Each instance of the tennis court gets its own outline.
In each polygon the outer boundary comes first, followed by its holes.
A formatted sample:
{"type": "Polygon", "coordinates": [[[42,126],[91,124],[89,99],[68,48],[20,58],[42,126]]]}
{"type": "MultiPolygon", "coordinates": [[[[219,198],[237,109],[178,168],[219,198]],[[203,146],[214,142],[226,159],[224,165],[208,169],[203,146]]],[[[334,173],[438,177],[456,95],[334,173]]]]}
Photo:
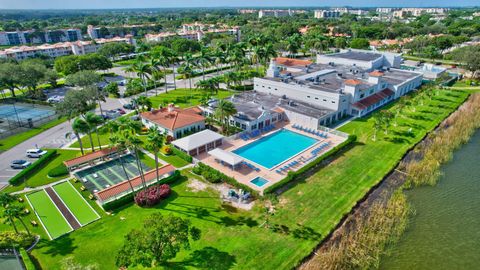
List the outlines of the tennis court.
{"type": "MultiPolygon", "coordinates": [[[[125,173],[125,170],[129,178],[131,178],[140,175],[139,171],[136,164],[135,158],[131,155],[127,155],[122,157],[125,169],[124,171],[121,164],[119,159],[111,160],[96,166],[92,167],[86,169],[75,173],[76,178],[83,182],[83,185],[89,190],[95,193],[109,187],[122,182],[127,179],[125,173]]],[[[145,172],[151,169],[144,164],[140,162],[142,167],[145,172]]]]}
{"type": "Polygon", "coordinates": [[[8,119],[15,121],[26,121],[31,118],[33,122],[34,121],[51,116],[55,115],[54,109],[44,106],[35,105],[35,106],[27,104],[23,104],[17,103],[19,104],[6,104],[0,105],[0,118],[8,119]]]}
{"type": "Polygon", "coordinates": [[[82,227],[100,218],[98,214],[88,203],[72,185],[69,181],[65,181],[52,187],[70,211],[75,217],[82,227]]]}
{"type": "Polygon", "coordinates": [[[54,239],[73,230],[69,224],[60,211],[53,202],[48,195],[45,190],[42,190],[26,195],[26,197],[30,204],[50,238],[54,239]]]}

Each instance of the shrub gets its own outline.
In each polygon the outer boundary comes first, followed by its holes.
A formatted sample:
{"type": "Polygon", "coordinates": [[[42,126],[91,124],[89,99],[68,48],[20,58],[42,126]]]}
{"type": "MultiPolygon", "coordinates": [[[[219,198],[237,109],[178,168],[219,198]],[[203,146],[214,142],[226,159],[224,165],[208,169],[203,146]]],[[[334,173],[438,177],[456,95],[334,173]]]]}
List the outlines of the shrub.
{"type": "Polygon", "coordinates": [[[12,246],[18,247],[28,247],[33,243],[35,239],[33,235],[29,236],[26,232],[22,231],[17,234],[16,232],[12,231],[4,231],[0,232],[0,248],[12,248],[12,246]]]}
{"type": "Polygon", "coordinates": [[[166,155],[170,155],[172,154],[172,150],[170,146],[164,145],[161,150],[162,153],[166,155]]]}
{"type": "Polygon", "coordinates": [[[148,207],[153,206],[157,204],[163,199],[167,198],[170,195],[171,191],[170,186],[166,184],[161,184],[163,185],[156,185],[149,187],[146,189],[142,190],[137,193],[136,194],[134,199],[136,204],[142,207],[148,207]]]}
{"type": "Polygon", "coordinates": [[[178,148],[172,147],[171,148],[172,153],[178,156],[186,161],[190,163],[193,161],[193,158],[189,155],[180,150],[176,149],[178,148]]]}
{"type": "Polygon", "coordinates": [[[64,164],[59,164],[59,165],[51,169],[48,173],[48,177],[57,177],[64,176],[69,174],[69,172],[67,168],[64,164]]]}
{"type": "Polygon", "coordinates": [[[28,167],[24,169],[19,173],[10,179],[9,182],[12,185],[17,185],[22,182],[28,177],[30,176],[53,158],[56,154],[56,150],[51,150],[53,151],[49,151],[44,155],[28,167]]]}
{"type": "Polygon", "coordinates": [[[217,170],[203,163],[198,163],[192,170],[193,173],[203,176],[206,180],[212,183],[217,183],[224,182],[243,190],[250,192],[253,196],[258,194],[258,192],[247,186],[238,182],[233,178],[228,176],[217,170]]]}
{"type": "Polygon", "coordinates": [[[23,264],[24,262],[25,268],[27,270],[36,270],[36,268],[29,255],[25,249],[23,248],[20,249],[20,254],[22,258],[23,264]]]}

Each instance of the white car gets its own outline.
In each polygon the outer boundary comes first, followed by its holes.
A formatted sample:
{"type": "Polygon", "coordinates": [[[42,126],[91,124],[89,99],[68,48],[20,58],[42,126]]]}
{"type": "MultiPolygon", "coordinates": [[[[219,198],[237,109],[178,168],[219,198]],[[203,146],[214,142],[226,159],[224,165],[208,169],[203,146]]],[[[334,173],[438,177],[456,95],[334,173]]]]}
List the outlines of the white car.
{"type": "Polygon", "coordinates": [[[58,103],[63,101],[64,99],[64,97],[56,95],[54,96],[53,96],[47,99],[47,102],[52,103],[58,103]]]}
{"type": "Polygon", "coordinates": [[[31,162],[24,160],[15,160],[11,162],[10,167],[13,169],[23,169],[31,165],[31,162]]]}
{"type": "Polygon", "coordinates": [[[39,149],[30,149],[26,151],[26,153],[27,157],[32,158],[39,158],[47,153],[47,151],[39,149]]]}

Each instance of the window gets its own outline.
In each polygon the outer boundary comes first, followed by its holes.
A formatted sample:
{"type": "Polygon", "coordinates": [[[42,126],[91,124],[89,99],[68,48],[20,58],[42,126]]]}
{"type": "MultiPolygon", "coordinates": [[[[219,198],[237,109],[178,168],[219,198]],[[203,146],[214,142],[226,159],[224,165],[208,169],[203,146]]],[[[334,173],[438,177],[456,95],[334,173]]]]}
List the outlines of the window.
{"type": "Polygon", "coordinates": [[[322,100],[325,102],[328,100],[324,99],[322,100]]]}
{"type": "Polygon", "coordinates": [[[372,88],[369,92],[369,94],[373,94],[373,90],[374,91],[372,88]]]}
{"type": "Polygon", "coordinates": [[[244,124],[242,124],[241,127],[244,131],[246,129],[246,125],[244,124]]]}
{"type": "Polygon", "coordinates": [[[364,93],[363,92],[360,96],[360,98],[363,98],[364,97],[364,93]]]}
{"type": "Polygon", "coordinates": [[[318,100],[318,97],[315,97],[315,100],[318,100]]]}
{"type": "Polygon", "coordinates": [[[307,96],[307,98],[310,98],[310,96],[307,96]]]}
{"type": "Polygon", "coordinates": [[[334,104],[335,102],[336,101],[332,101],[330,102],[334,104]]]}

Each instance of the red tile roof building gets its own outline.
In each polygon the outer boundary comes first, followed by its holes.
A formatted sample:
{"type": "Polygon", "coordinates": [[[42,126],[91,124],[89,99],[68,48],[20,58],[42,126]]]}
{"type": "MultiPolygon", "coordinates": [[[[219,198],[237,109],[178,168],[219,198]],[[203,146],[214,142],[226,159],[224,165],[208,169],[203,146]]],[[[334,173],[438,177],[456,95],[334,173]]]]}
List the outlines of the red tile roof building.
{"type": "Polygon", "coordinates": [[[165,132],[173,138],[179,138],[185,135],[197,132],[205,128],[205,117],[201,115],[201,110],[195,107],[184,109],[174,107],[172,103],[167,106],[169,107],[142,113],[141,116],[143,124],[148,127],[155,126],[163,133],[165,132]]]}

